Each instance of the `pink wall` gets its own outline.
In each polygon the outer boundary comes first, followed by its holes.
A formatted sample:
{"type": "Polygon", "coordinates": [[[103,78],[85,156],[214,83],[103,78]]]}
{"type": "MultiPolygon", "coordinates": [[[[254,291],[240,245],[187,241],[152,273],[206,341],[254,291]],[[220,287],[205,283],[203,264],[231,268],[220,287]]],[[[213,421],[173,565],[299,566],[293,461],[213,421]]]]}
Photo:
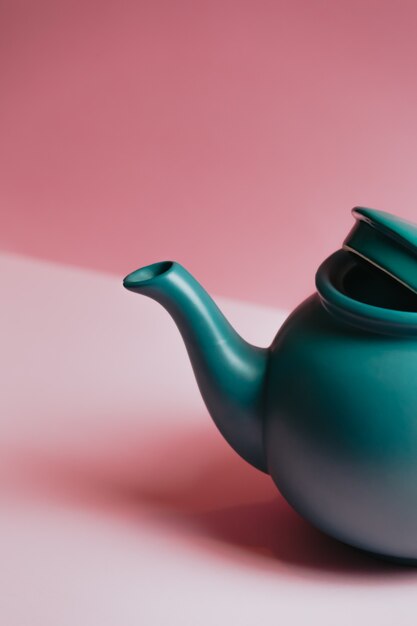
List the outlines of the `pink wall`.
{"type": "Polygon", "coordinates": [[[2,213],[0,243],[4,249],[123,274],[141,265],[171,257],[183,262],[213,292],[283,306],[292,306],[312,289],[315,268],[326,255],[339,246],[351,223],[349,209],[357,203],[392,211],[417,221],[417,5],[414,1],[350,0],[343,1],[187,0],[101,0],[31,1],[3,0],[0,30],[1,95],[0,200],[2,213]]]}

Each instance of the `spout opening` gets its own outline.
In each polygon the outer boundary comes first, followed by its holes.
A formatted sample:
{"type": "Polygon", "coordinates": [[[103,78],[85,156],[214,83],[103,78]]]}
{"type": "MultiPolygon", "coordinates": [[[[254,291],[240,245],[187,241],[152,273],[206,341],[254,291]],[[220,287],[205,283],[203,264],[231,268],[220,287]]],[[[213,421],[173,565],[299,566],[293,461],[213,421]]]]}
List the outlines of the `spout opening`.
{"type": "Polygon", "coordinates": [[[144,283],[154,279],[170,270],[173,265],[173,261],[162,261],[164,262],[159,262],[143,267],[132,272],[125,277],[122,284],[128,289],[136,288],[144,283]]]}

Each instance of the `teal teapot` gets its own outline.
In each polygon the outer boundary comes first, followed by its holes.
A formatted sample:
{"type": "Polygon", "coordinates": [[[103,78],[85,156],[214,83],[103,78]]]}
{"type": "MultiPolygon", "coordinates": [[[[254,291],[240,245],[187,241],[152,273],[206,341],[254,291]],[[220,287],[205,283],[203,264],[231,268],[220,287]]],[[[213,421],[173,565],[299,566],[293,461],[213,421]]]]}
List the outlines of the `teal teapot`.
{"type": "Polygon", "coordinates": [[[342,247],[321,264],[316,275],[316,292],[299,305],[283,324],[269,348],[259,348],[247,342],[234,330],[202,287],[179,263],[165,261],[144,267],[127,275],[123,284],[128,290],[151,297],[167,309],[176,323],[184,339],[197,381],[208,410],[221,433],[238,454],[255,467],[269,474],[284,497],[302,516],[324,532],[346,543],[381,556],[409,563],[417,563],[417,227],[384,212],[356,207],[353,211],[356,221],[342,247]]]}

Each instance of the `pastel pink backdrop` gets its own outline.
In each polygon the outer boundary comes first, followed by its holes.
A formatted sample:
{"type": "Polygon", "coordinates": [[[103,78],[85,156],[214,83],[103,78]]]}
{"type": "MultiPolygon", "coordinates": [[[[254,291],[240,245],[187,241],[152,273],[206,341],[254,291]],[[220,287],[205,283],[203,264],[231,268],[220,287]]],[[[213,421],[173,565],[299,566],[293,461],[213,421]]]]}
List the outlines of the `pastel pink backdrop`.
{"type": "Polygon", "coordinates": [[[170,257],[183,262],[215,294],[260,302],[255,305],[220,297],[220,304],[233,325],[250,341],[266,346],[291,307],[312,290],[315,268],[326,255],[338,247],[353,222],[348,209],[359,203],[395,211],[416,220],[417,165],[417,3],[364,0],[304,1],[63,0],[1,0],[0,5],[0,246],[29,258],[0,253],[3,298],[0,310],[0,342],[3,359],[0,405],[0,623],[9,626],[91,626],[237,623],[246,626],[280,616],[282,623],[348,626],[365,623],[415,626],[415,570],[394,568],[324,537],[299,518],[280,497],[269,478],[243,463],[216,432],[197,390],[185,350],[174,324],[157,304],[124,292],[119,278],[139,265],[170,257]],[[53,261],[109,272],[114,276],[63,267],[53,261]]]}
{"type": "Polygon", "coordinates": [[[2,1],[0,48],[1,76],[0,158],[2,222],[0,244],[7,250],[103,270],[122,275],[141,265],[170,257],[185,263],[213,292],[290,308],[313,288],[314,272],[322,259],[339,246],[351,224],[350,207],[362,204],[396,212],[410,218],[417,218],[417,82],[417,4],[412,1],[350,0],[334,2],[297,0],[205,1],[72,0],[2,1]]]}

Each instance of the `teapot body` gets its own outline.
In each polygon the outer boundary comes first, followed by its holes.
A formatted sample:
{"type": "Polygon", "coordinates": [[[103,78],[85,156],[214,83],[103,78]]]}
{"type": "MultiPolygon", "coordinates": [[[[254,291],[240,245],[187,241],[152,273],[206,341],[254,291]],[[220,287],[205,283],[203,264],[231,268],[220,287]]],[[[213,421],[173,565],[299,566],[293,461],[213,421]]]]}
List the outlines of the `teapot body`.
{"type": "Polygon", "coordinates": [[[205,290],[184,267],[173,261],[162,261],[135,270],[125,277],[123,284],[130,291],[148,296],[161,304],[173,318],[184,340],[201,394],[211,417],[226,440],[239,455],[256,468],[269,473],[285,498],[301,515],[323,531],[344,542],[385,557],[417,565],[417,226],[388,213],[356,206],[352,212],[356,221],[342,246],[321,264],[316,274],[316,293],[300,305],[282,326],[269,349],[248,344],[234,329],[205,290]]]}
{"type": "Polygon", "coordinates": [[[325,309],[317,293],[299,306],[283,325],[272,344],[268,371],[264,431],[264,441],[268,470],[283,496],[303,516],[324,532],[348,544],[388,557],[417,562],[417,338],[370,332],[339,320],[325,309]]]}

